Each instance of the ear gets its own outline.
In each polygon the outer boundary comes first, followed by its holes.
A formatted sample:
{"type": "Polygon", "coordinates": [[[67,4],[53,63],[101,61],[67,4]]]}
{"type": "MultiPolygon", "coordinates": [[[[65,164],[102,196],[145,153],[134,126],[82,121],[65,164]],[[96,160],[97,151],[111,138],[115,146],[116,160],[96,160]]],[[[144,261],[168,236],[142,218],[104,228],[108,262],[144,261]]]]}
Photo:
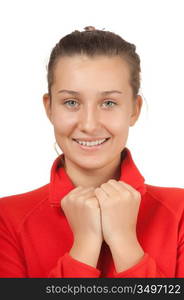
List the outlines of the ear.
{"type": "Polygon", "coordinates": [[[139,94],[135,100],[134,99],[132,114],[130,118],[130,124],[129,124],[130,126],[134,126],[134,125],[138,119],[141,111],[143,101],[141,96],[139,94]]]}
{"type": "Polygon", "coordinates": [[[50,97],[48,93],[45,93],[43,96],[43,102],[44,106],[47,116],[52,124],[53,124],[52,119],[52,112],[51,105],[51,101],[50,97]]]}

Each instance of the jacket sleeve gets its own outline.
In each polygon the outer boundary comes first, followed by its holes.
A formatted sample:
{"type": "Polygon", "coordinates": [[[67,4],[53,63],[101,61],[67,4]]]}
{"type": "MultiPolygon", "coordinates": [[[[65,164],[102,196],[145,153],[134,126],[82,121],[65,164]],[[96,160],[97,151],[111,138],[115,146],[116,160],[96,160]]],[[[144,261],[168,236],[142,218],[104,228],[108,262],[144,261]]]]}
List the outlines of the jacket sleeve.
{"type": "Polygon", "coordinates": [[[15,234],[13,228],[11,228],[10,224],[7,224],[4,219],[0,214],[0,278],[25,278],[27,277],[25,264],[23,257],[24,257],[15,234]]]}
{"type": "Polygon", "coordinates": [[[122,272],[116,273],[118,272],[114,271],[114,276],[112,277],[121,278],[160,278],[168,277],[160,270],[159,269],[155,261],[148,253],[145,253],[143,257],[139,263],[128,269],[122,272]]]}
{"type": "Polygon", "coordinates": [[[81,262],[75,259],[67,252],[64,256],[59,259],[55,267],[49,272],[48,277],[51,278],[74,278],[72,277],[79,278],[98,278],[100,275],[101,271],[91,266],[81,262]]]}
{"type": "Polygon", "coordinates": [[[178,234],[178,238],[177,257],[176,274],[176,277],[180,278],[184,278],[184,212],[183,212],[181,220],[179,224],[178,234]]]}
{"type": "MultiPolygon", "coordinates": [[[[175,267],[175,273],[173,274],[165,274],[165,272],[160,270],[158,266],[156,261],[147,253],[145,253],[145,254],[139,263],[128,269],[122,272],[117,273],[115,270],[114,275],[114,277],[122,277],[120,278],[127,277],[131,278],[133,277],[137,277],[152,278],[150,277],[159,278],[166,278],[170,277],[175,278],[183,278],[184,276],[184,211],[183,213],[179,223],[178,224],[178,241],[176,246],[177,248],[177,254],[176,259],[174,256],[173,260],[176,260],[175,267]]],[[[161,250],[160,252],[162,256],[163,255],[163,251],[161,250]]]]}
{"type": "MultiPolygon", "coordinates": [[[[6,222],[6,218],[4,218],[0,213],[0,278],[28,278],[35,277],[30,274],[28,274],[27,269],[26,262],[24,258],[24,252],[19,242],[18,236],[13,225],[9,222],[6,222]]],[[[74,259],[67,252],[62,257],[58,259],[55,267],[47,274],[43,274],[42,277],[58,278],[71,277],[99,277],[101,272],[99,270],[74,259]]]]}

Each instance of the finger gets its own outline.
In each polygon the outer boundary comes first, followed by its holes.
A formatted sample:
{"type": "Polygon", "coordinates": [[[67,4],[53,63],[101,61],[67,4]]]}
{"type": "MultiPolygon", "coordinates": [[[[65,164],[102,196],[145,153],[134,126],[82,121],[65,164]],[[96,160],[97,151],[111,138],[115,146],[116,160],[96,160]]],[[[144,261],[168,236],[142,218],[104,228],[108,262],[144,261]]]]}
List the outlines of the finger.
{"type": "Polygon", "coordinates": [[[120,181],[118,182],[119,186],[123,186],[121,187],[128,189],[126,190],[130,190],[129,191],[133,196],[134,194],[134,198],[135,196],[137,200],[137,197],[140,201],[141,199],[141,195],[139,191],[135,189],[130,185],[124,182],[120,181]]]}
{"type": "Polygon", "coordinates": [[[85,202],[87,202],[91,207],[95,207],[100,208],[99,202],[97,198],[95,197],[97,196],[93,197],[87,198],[85,202]]]}
{"type": "Polygon", "coordinates": [[[131,192],[135,191],[135,189],[129,185],[122,181],[117,181],[113,179],[111,179],[107,182],[114,187],[117,191],[121,192],[125,190],[129,190],[131,192]]]}
{"type": "Polygon", "coordinates": [[[132,186],[128,184],[123,181],[119,181],[116,183],[118,183],[122,186],[126,188],[130,191],[133,192],[138,191],[132,187],[132,186]]]}
{"type": "Polygon", "coordinates": [[[117,191],[120,191],[116,189],[118,188],[114,188],[116,187],[108,182],[103,184],[99,187],[107,194],[107,195],[113,197],[111,196],[115,196],[117,195],[117,191]]]}
{"type": "Polygon", "coordinates": [[[86,187],[88,188],[83,188],[83,190],[81,190],[81,194],[87,193],[93,191],[94,191],[94,187],[86,187]]]}
{"type": "Polygon", "coordinates": [[[81,187],[80,189],[76,190],[75,196],[76,195],[86,195],[84,194],[92,193],[94,191],[94,187],[91,187],[87,188],[81,187]]]}
{"type": "Polygon", "coordinates": [[[83,187],[81,186],[79,186],[75,188],[70,192],[72,194],[77,193],[83,189],[83,187]]]}
{"type": "Polygon", "coordinates": [[[100,188],[96,188],[95,190],[95,194],[97,198],[99,200],[99,204],[101,201],[107,201],[108,200],[108,196],[106,192],[102,189],[100,188]]]}

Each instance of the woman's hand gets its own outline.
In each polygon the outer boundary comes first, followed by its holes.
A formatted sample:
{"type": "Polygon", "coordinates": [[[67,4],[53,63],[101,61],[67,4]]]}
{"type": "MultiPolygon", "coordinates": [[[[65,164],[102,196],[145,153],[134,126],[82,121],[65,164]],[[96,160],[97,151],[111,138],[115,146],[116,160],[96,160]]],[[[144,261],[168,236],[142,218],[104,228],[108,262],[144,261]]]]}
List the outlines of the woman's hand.
{"type": "Polygon", "coordinates": [[[139,208],[141,197],[139,192],[129,185],[121,181],[117,181],[112,179],[105,183],[100,186],[100,188],[95,188],[95,194],[98,199],[101,210],[102,216],[102,222],[103,234],[105,241],[109,244],[116,240],[124,239],[128,236],[136,236],[136,224],[139,208]]]}
{"type": "Polygon", "coordinates": [[[99,203],[96,197],[94,192],[95,188],[91,187],[92,188],[77,187],[65,196],[61,201],[61,206],[70,225],[74,236],[74,243],[72,248],[70,252],[71,256],[76,259],[96,267],[100,251],[103,238],[102,237],[101,219],[99,203]]]}
{"type": "Polygon", "coordinates": [[[141,198],[140,193],[131,186],[121,181],[117,181],[112,179],[105,183],[100,186],[100,188],[95,188],[95,194],[98,199],[101,211],[101,218],[103,235],[104,239],[109,246],[111,250],[115,263],[117,271],[121,271],[133,265],[142,257],[144,253],[137,239],[136,230],[137,219],[141,198]]]}

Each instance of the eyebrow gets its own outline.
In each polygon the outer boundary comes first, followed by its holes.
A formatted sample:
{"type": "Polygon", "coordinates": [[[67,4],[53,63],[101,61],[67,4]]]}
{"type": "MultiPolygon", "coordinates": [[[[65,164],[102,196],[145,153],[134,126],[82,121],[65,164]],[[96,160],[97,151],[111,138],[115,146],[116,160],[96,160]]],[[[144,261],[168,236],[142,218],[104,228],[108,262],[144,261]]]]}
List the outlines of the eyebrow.
{"type": "MultiPolygon", "coordinates": [[[[68,93],[74,95],[80,95],[80,92],[75,91],[71,90],[63,89],[64,90],[59,90],[58,93],[68,93]]],[[[122,94],[122,92],[118,90],[111,90],[109,91],[103,91],[99,93],[102,95],[108,95],[114,93],[122,94]]]]}

